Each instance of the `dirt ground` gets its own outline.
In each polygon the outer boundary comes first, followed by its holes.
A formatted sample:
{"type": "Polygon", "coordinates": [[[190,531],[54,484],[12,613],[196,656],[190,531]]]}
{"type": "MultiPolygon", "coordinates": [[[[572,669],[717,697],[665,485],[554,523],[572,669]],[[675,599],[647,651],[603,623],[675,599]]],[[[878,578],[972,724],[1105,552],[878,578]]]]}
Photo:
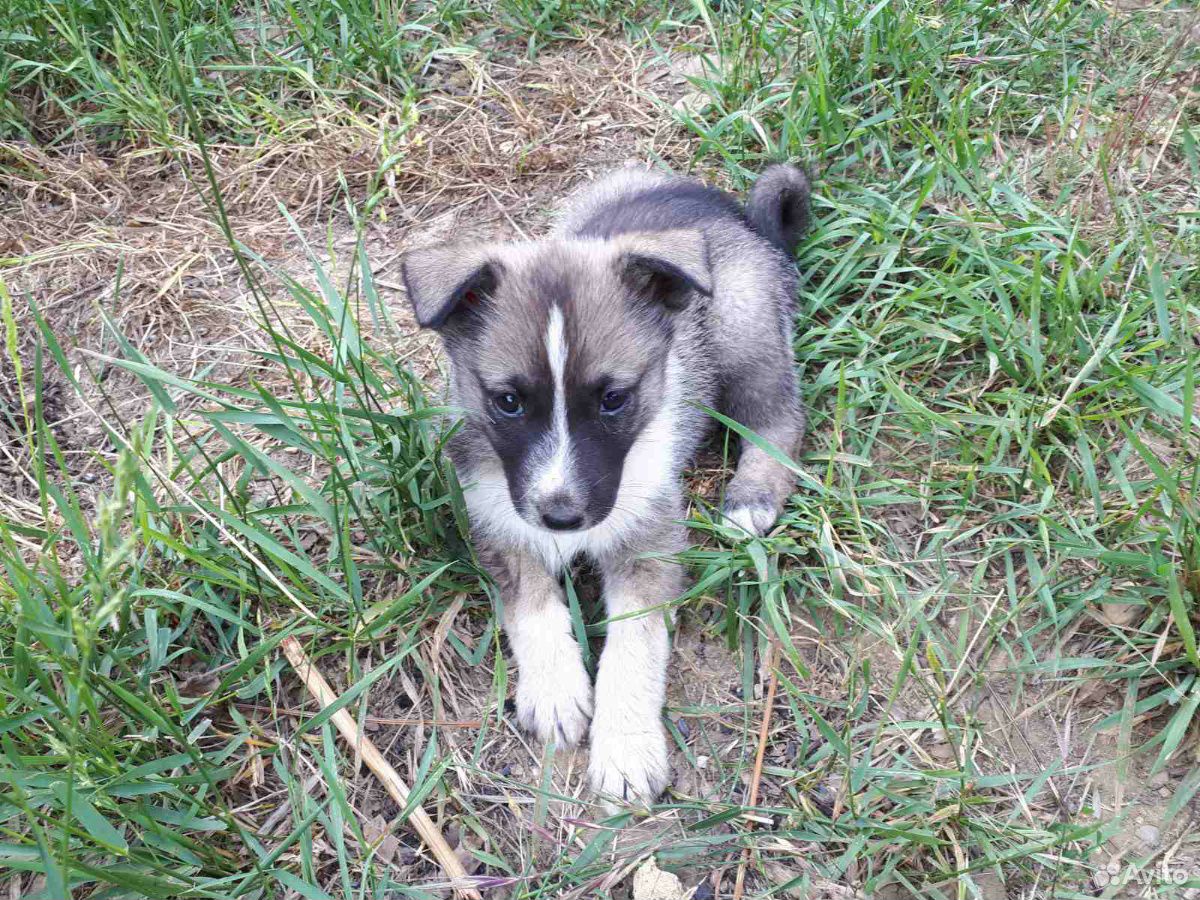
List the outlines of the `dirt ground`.
{"type": "MultiPolygon", "coordinates": [[[[615,164],[656,162],[690,170],[696,146],[668,111],[692,92],[685,75],[695,65],[682,52],[669,61],[607,36],[544,54],[534,63],[510,57],[484,66],[470,59],[446,60],[431,71],[437,90],[420,105],[418,122],[403,134],[381,122],[313,129],[250,147],[214,146],[211,159],[235,236],[272,266],[312,284],[303,242],[326,264],[345,273],[357,234],[343,207],[343,185],[361,203],[396,141],[407,150],[404,161],[381,178],[385,195],[364,232],[377,283],[406,329],[393,351],[432,381],[440,376],[434,342],[414,329],[399,284],[397,258],[407,248],[450,238],[536,236],[545,230],[556,199],[568,188],[615,164]]],[[[50,377],[46,404],[79,485],[102,482],[103,419],[135,421],[146,402],[135,380],[103,359],[116,348],[102,321],[108,316],[150,361],[181,376],[246,379],[252,350],[261,345],[254,299],[208,207],[201,161],[147,149],[107,157],[84,145],[52,155],[23,144],[3,144],[0,155],[21,173],[0,186],[0,255],[12,261],[5,274],[21,323],[33,333],[32,300],[76,367],[96,374],[79,397],[59,376],[50,377]]],[[[1119,734],[1093,732],[1093,724],[1122,707],[1117,687],[1098,686],[1086,697],[1048,677],[1023,675],[998,658],[975,661],[987,678],[964,677],[955,701],[978,725],[970,747],[952,746],[936,734],[911,734],[913,749],[932,758],[969,751],[983,772],[1021,774],[1076,769],[1124,756],[1119,734]]],[[[715,602],[697,607],[678,622],[669,702],[679,742],[674,758],[677,787],[692,797],[716,796],[730,787],[717,772],[734,772],[748,786],[753,760],[729,767],[752,743],[736,656],[705,627],[705,616],[720,614],[715,602]]],[[[460,789],[500,833],[507,827],[534,860],[585,843],[583,791],[584,752],[559,757],[552,784],[566,799],[545,813],[521,786],[542,778],[542,752],[512,727],[493,729],[479,764],[501,777],[461,775],[460,789]]],[[[1087,777],[1050,774],[1044,789],[1011,811],[1031,822],[1066,822],[1129,811],[1128,826],[1107,844],[1115,861],[1160,847],[1168,858],[1194,824],[1196,808],[1165,833],[1156,828],[1184,764],[1150,779],[1143,757],[1126,765],[1101,764],[1087,777]]],[[[395,719],[434,718],[474,723],[488,714],[492,700],[491,665],[468,667],[441,641],[428,660],[442,693],[404,673],[372,692],[371,735],[407,777],[417,770],[428,735],[424,726],[391,724],[395,719]]],[[[919,696],[887,700],[905,651],[896,641],[864,634],[853,644],[833,645],[801,613],[793,637],[809,669],[805,691],[836,703],[844,699],[856,658],[873,661],[872,710],[895,721],[930,717],[919,696]]],[[[793,759],[810,726],[782,707],[773,712],[760,798],[762,804],[789,804],[789,786],[770,767],[793,759]]],[[[647,849],[688,840],[686,816],[667,811],[625,834],[630,869],[647,849]]],[[[36,516],[36,488],[15,467],[16,437],[0,432],[0,489],[36,516]]],[[[366,774],[354,785],[353,804],[378,829],[397,810],[366,774]]],[[[815,870],[805,859],[816,846],[780,846],[767,867],[776,884],[815,870]]],[[[847,787],[834,777],[802,786],[807,801],[827,811],[847,802],[847,787]]],[[[420,878],[432,870],[406,833],[389,846],[394,864],[420,878]]],[[[443,749],[471,769],[475,729],[448,727],[439,731],[443,749]]],[[[483,638],[481,621],[453,611],[430,629],[453,631],[470,647],[483,638]]],[[[684,885],[729,886],[733,871],[685,869],[684,885]]],[[[824,896],[850,896],[858,881],[851,870],[839,884],[816,880],[824,896]]],[[[0,373],[0,399],[16,394],[13,373],[0,373]]],[[[758,697],[770,681],[759,659],[752,688],[758,697]]],[[[1087,635],[1069,635],[1074,655],[1086,656],[1087,635]]],[[[448,837],[466,847],[478,838],[466,832],[448,837]]],[[[1200,869],[1200,859],[1175,857],[1174,864],[1200,869]]],[[[34,365],[30,339],[22,359],[34,365]]],[[[629,873],[617,867],[612,884],[629,873]]]]}

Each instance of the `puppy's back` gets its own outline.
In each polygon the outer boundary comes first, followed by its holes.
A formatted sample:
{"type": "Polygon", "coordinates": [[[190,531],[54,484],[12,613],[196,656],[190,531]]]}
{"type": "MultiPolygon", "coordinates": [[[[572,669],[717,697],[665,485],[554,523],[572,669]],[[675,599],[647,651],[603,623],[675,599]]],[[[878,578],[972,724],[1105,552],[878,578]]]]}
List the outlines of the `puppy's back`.
{"type": "Polygon", "coordinates": [[[746,207],[727,193],[694,180],[630,167],[614,170],[569,197],[553,232],[559,237],[611,238],[618,234],[720,226],[743,228],[790,257],[808,227],[810,199],[809,179],[801,168],[787,164],[770,165],[753,184],[746,207]]]}
{"type": "Polygon", "coordinates": [[[718,223],[751,228],[740,203],[726,193],[693,180],[650,172],[634,168],[625,168],[611,172],[569,197],[554,231],[558,236],[606,239],[622,234],[641,232],[649,233],[692,228],[706,229],[718,223]]]}
{"type": "Polygon", "coordinates": [[[719,190],[689,179],[658,175],[638,170],[618,170],[581,192],[569,201],[567,211],[556,230],[565,236],[605,239],[628,233],[652,233],[680,229],[707,229],[719,223],[751,228],[740,204],[734,198],[719,190]]]}

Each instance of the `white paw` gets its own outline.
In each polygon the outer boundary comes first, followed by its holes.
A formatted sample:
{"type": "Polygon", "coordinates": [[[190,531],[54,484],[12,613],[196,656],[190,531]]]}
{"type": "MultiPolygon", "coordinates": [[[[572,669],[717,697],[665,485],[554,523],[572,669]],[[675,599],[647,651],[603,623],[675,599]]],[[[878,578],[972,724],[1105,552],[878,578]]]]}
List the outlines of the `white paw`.
{"type": "Polygon", "coordinates": [[[774,524],[778,515],[777,511],[773,506],[761,505],[740,505],[725,509],[724,517],[728,523],[753,536],[759,536],[766,533],[774,524]]]}
{"type": "Polygon", "coordinates": [[[598,720],[592,727],[588,772],[591,786],[606,801],[616,800],[627,803],[649,804],[655,800],[670,781],[670,770],[666,739],[661,724],[656,721],[647,729],[631,733],[615,728],[606,727],[598,720]]]}
{"type": "Polygon", "coordinates": [[[518,672],[516,699],[517,718],[520,725],[544,741],[554,740],[558,748],[572,747],[581,740],[586,732],[592,711],[592,686],[579,654],[577,647],[571,639],[569,647],[542,660],[542,665],[529,667],[518,672]]]}

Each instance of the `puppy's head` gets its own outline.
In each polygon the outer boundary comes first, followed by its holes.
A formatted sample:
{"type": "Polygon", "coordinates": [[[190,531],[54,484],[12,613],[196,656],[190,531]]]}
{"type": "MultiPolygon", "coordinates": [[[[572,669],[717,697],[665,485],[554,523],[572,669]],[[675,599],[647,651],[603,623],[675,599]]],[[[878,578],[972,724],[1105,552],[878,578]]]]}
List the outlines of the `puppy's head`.
{"type": "Polygon", "coordinates": [[[514,507],[529,524],[553,531],[585,530],[601,523],[617,505],[626,456],[663,405],[668,388],[666,363],[680,315],[697,296],[711,293],[711,277],[704,237],[698,230],[623,235],[610,240],[560,240],[512,245],[445,246],[410,252],[402,262],[405,285],[419,325],[439,330],[452,361],[456,398],[469,420],[486,438],[502,465],[514,507]]]}

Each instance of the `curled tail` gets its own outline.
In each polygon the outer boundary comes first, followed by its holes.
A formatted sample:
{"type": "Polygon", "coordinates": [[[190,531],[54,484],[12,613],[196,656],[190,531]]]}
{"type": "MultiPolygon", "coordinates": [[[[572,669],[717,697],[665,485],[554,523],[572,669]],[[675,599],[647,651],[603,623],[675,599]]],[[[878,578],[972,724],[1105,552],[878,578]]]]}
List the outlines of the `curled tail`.
{"type": "Polygon", "coordinates": [[[808,178],[801,168],[788,164],[776,164],[767,168],[758,178],[750,191],[745,213],[753,227],[764,237],[791,256],[809,224],[810,190],[808,178]]]}

